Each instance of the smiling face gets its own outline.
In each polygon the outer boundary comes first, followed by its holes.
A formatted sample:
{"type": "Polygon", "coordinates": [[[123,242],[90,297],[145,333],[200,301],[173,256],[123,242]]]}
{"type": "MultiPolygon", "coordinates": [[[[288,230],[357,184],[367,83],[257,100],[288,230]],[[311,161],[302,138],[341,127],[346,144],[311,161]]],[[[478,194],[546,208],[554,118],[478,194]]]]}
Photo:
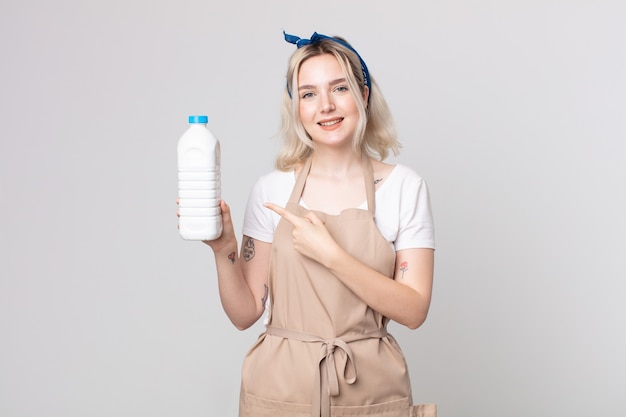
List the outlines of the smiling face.
{"type": "Polygon", "coordinates": [[[313,141],[317,146],[325,145],[334,147],[351,146],[355,130],[359,120],[359,111],[347,80],[341,66],[335,57],[329,53],[309,58],[301,64],[298,75],[299,112],[300,118],[305,129],[313,141]]]}

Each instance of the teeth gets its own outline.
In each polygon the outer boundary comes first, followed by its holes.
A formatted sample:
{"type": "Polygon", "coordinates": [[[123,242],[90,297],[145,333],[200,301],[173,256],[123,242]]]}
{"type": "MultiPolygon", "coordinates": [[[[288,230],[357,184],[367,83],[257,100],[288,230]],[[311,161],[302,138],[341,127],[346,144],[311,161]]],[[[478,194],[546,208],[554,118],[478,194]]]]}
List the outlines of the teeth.
{"type": "Polygon", "coordinates": [[[336,121],[324,122],[320,123],[321,126],[331,126],[340,122],[342,120],[334,120],[336,121]]]}

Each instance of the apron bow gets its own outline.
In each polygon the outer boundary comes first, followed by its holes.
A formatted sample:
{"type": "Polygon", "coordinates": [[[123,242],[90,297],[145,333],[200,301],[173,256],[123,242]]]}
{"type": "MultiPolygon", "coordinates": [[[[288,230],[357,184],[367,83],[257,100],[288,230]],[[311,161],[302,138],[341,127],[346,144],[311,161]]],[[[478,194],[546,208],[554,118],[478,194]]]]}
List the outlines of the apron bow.
{"type": "Polygon", "coordinates": [[[330,396],[339,396],[339,380],[337,371],[343,371],[342,376],[348,385],[356,382],[357,376],[355,359],[348,343],[371,338],[381,338],[387,335],[386,329],[382,328],[365,334],[351,335],[342,338],[326,339],[313,335],[288,330],[271,326],[267,326],[266,334],[310,343],[315,342],[321,343],[315,380],[312,407],[312,417],[330,417],[330,396]],[[345,354],[343,361],[337,369],[335,358],[336,349],[342,350],[345,354]]]}

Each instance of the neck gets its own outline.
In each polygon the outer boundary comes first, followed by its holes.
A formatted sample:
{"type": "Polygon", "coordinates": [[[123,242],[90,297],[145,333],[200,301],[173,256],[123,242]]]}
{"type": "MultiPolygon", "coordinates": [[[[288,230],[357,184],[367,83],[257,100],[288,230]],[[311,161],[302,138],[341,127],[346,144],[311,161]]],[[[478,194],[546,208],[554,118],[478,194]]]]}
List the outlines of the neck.
{"type": "Polygon", "coordinates": [[[362,154],[353,151],[352,149],[348,152],[339,152],[326,149],[316,149],[312,155],[311,174],[329,177],[345,177],[353,174],[357,174],[361,175],[361,170],[362,154]]]}

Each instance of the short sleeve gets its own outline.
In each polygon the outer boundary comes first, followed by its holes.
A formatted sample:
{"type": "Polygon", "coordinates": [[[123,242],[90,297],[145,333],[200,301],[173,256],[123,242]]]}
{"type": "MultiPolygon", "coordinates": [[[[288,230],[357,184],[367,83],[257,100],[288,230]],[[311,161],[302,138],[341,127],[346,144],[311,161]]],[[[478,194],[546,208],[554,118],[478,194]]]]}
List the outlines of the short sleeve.
{"type": "Polygon", "coordinates": [[[406,167],[402,167],[407,170],[407,174],[402,179],[399,201],[398,233],[394,245],[396,250],[415,248],[435,248],[434,225],[429,192],[427,185],[424,179],[406,167]]]}
{"type": "Polygon", "coordinates": [[[292,188],[295,181],[291,172],[274,171],[259,178],[251,190],[248,199],[244,216],[244,221],[242,230],[243,234],[257,240],[270,243],[273,241],[273,235],[280,218],[276,213],[264,207],[264,203],[271,202],[284,207],[288,200],[292,188]]]}
{"type": "Polygon", "coordinates": [[[244,217],[243,230],[243,235],[249,236],[255,239],[265,242],[272,242],[274,230],[272,220],[271,211],[262,205],[269,200],[266,190],[264,190],[262,178],[255,183],[249,195],[244,217]]]}

